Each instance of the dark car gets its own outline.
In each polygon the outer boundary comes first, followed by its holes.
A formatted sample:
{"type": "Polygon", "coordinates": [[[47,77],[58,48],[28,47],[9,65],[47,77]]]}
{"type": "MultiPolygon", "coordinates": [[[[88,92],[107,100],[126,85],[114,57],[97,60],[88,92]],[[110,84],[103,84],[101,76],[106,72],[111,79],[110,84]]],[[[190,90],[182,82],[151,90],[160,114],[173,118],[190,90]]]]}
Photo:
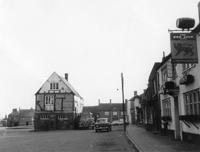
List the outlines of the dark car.
{"type": "Polygon", "coordinates": [[[101,118],[97,119],[97,120],[95,124],[95,130],[96,132],[101,131],[107,131],[108,132],[112,130],[111,124],[108,120],[108,118],[101,118]]]}

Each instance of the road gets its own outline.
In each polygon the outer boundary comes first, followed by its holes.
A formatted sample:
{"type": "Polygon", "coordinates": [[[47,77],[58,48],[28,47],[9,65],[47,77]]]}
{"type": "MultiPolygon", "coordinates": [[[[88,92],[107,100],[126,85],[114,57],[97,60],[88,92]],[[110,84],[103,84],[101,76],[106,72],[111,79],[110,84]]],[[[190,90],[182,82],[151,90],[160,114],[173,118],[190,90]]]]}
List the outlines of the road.
{"type": "Polygon", "coordinates": [[[128,143],[123,133],[122,128],[114,127],[112,132],[103,132],[97,133],[93,130],[73,130],[57,131],[39,132],[35,132],[25,129],[0,129],[0,152],[103,152],[107,151],[112,152],[135,152],[134,148],[128,143]]]}

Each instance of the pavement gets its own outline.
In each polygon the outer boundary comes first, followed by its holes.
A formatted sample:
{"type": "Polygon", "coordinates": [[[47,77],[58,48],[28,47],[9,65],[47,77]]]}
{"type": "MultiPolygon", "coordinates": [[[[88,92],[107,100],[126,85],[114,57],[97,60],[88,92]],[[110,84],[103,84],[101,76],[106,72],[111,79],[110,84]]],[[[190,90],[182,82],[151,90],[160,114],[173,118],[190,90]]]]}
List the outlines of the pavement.
{"type": "Polygon", "coordinates": [[[138,152],[199,152],[200,150],[200,145],[197,145],[190,143],[182,141],[178,141],[173,139],[168,136],[164,136],[160,134],[155,134],[151,132],[146,130],[145,128],[134,125],[128,125],[126,131],[126,135],[127,137],[130,141],[136,148],[138,152]]]}

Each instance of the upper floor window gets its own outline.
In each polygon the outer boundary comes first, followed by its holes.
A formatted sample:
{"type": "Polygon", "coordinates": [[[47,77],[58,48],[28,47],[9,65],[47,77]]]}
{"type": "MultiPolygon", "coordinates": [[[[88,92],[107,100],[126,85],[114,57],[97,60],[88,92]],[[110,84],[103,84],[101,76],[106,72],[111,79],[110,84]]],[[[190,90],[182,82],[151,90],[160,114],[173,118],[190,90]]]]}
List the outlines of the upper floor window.
{"type": "Polygon", "coordinates": [[[167,68],[163,68],[165,69],[162,69],[161,73],[162,77],[162,83],[165,83],[167,80],[167,68]]]}
{"type": "Polygon", "coordinates": [[[182,64],[183,68],[183,72],[191,68],[196,64],[192,63],[184,63],[186,64],[182,64]]]}
{"type": "Polygon", "coordinates": [[[113,112],[113,116],[117,116],[117,112],[113,112]]]}
{"type": "Polygon", "coordinates": [[[50,83],[50,89],[53,90],[58,90],[59,86],[58,87],[58,83],[52,82],[54,83],[50,83]]]}
{"type": "Polygon", "coordinates": [[[110,114],[108,113],[110,112],[106,111],[105,110],[104,115],[108,116],[110,114]]]}
{"type": "Polygon", "coordinates": [[[162,104],[163,112],[163,116],[171,116],[171,103],[169,98],[168,98],[164,100],[163,99],[162,104]]]}
{"type": "Polygon", "coordinates": [[[162,84],[164,84],[167,80],[168,82],[170,78],[170,80],[173,79],[175,76],[176,78],[177,73],[176,75],[176,65],[174,65],[176,64],[172,65],[171,61],[167,61],[163,68],[161,70],[161,74],[162,84]]]}
{"type": "Polygon", "coordinates": [[[54,109],[54,96],[52,95],[46,95],[45,98],[45,110],[49,111],[53,111],[54,109]]]}
{"type": "Polygon", "coordinates": [[[186,115],[199,115],[200,113],[200,93],[199,89],[195,89],[197,90],[193,90],[186,93],[184,93],[185,111],[186,115]]]}

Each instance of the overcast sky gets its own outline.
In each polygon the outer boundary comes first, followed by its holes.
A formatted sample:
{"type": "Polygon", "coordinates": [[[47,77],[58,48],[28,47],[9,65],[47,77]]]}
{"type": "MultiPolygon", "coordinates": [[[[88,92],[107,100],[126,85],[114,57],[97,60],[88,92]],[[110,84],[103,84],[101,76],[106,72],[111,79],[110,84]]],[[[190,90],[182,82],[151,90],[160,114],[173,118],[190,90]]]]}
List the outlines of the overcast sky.
{"type": "Polygon", "coordinates": [[[125,98],[130,99],[136,89],[140,95],[147,86],[148,77],[154,62],[160,62],[164,50],[167,55],[170,51],[169,34],[167,29],[176,29],[176,19],[180,17],[191,17],[196,19],[196,26],[199,22],[197,8],[198,0],[116,0],[31,0],[0,0],[0,82],[0,117],[11,112],[13,108],[34,108],[35,102],[35,93],[49,76],[55,71],[60,75],[64,77],[64,73],[69,73],[69,81],[85,100],[85,105],[97,105],[100,98],[102,102],[109,102],[109,98],[114,102],[121,102],[121,90],[120,73],[124,72],[125,90],[125,98]]]}

